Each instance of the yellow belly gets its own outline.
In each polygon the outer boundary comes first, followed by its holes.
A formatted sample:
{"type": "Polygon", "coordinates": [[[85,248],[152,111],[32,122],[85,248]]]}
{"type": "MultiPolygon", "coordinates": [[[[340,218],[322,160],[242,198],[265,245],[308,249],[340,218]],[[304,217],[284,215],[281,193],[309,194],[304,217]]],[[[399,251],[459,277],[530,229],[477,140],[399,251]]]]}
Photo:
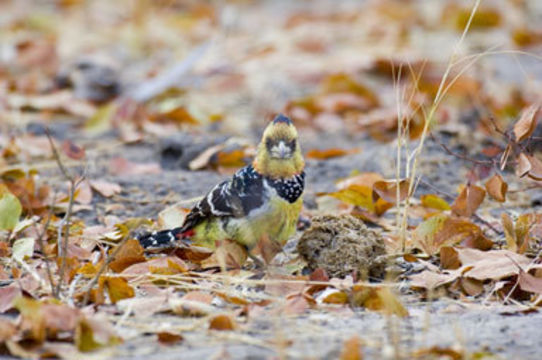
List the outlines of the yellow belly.
{"type": "Polygon", "coordinates": [[[220,218],[213,218],[203,222],[195,227],[195,235],[192,240],[196,245],[203,246],[213,249],[216,247],[216,242],[228,239],[233,240],[245,246],[249,249],[253,247],[261,240],[265,238],[277,243],[282,247],[295,232],[300,211],[302,207],[302,196],[295,203],[290,203],[278,197],[274,197],[264,206],[260,209],[252,212],[245,217],[241,218],[232,218],[227,221],[220,218]]]}

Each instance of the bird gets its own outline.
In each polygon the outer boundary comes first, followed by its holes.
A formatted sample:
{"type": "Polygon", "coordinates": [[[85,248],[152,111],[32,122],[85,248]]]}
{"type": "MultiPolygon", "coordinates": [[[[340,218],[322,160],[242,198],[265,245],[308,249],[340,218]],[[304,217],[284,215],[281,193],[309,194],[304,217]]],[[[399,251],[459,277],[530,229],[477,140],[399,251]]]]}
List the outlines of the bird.
{"type": "Polygon", "coordinates": [[[233,241],[242,246],[248,251],[248,255],[256,261],[255,257],[251,256],[251,250],[264,239],[280,249],[295,232],[297,223],[302,206],[305,183],[304,160],[299,143],[297,131],[291,119],[279,113],[265,128],[254,159],[252,163],[238,170],[231,178],[216,185],[190,210],[180,227],[149,233],[138,238],[143,248],[156,248],[174,246],[179,243],[201,246],[214,250],[218,244],[225,240],[233,241]]]}

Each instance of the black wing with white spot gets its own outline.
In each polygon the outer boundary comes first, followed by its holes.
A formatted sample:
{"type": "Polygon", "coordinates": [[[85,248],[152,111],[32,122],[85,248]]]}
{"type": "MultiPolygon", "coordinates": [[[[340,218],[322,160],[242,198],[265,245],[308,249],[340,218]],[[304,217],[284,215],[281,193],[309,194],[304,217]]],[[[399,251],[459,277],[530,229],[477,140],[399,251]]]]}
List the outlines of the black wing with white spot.
{"type": "Polygon", "coordinates": [[[229,216],[238,218],[246,215],[252,210],[261,206],[264,202],[263,181],[262,176],[255,171],[252,166],[246,166],[235,173],[232,179],[223,182],[214,187],[203,199],[198,202],[187,216],[182,227],[184,232],[191,229],[202,221],[212,216],[217,217],[225,217],[229,216]]]}

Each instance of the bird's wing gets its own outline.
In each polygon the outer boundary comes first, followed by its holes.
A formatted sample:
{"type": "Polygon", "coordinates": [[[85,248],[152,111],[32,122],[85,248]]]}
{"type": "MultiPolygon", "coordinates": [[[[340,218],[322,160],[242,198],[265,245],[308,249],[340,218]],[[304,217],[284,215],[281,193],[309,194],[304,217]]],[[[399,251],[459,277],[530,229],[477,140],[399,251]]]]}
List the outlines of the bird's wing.
{"type": "Polygon", "coordinates": [[[243,217],[252,210],[261,206],[264,201],[264,193],[262,176],[255,171],[250,165],[237,171],[231,179],[220,183],[213,188],[206,196],[195,205],[185,219],[182,229],[183,232],[191,229],[206,219],[213,217],[243,217]]]}

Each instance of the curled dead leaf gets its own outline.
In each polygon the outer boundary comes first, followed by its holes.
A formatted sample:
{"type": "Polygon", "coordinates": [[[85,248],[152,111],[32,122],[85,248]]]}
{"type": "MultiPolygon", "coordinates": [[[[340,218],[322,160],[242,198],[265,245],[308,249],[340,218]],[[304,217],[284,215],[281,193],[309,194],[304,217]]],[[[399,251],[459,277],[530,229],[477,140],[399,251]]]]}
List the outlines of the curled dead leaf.
{"type": "Polygon", "coordinates": [[[486,189],[488,194],[494,199],[499,202],[505,202],[506,198],[506,193],[508,189],[508,185],[499,174],[496,174],[488,180],[485,184],[486,189]]]}
{"type": "Polygon", "coordinates": [[[514,133],[516,141],[520,142],[526,139],[531,136],[535,129],[537,124],[537,116],[541,107],[537,104],[535,104],[530,106],[522,112],[520,119],[516,122],[513,128],[514,133]]]}
{"type": "Polygon", "coordinates": [[[478,186],[469,184],[463,188],[459,195],[454,202],[451,207],[453,213],[460,216],[470,217],[474,214],[483,201],[485,197],[485,190],[478,186]]]}

